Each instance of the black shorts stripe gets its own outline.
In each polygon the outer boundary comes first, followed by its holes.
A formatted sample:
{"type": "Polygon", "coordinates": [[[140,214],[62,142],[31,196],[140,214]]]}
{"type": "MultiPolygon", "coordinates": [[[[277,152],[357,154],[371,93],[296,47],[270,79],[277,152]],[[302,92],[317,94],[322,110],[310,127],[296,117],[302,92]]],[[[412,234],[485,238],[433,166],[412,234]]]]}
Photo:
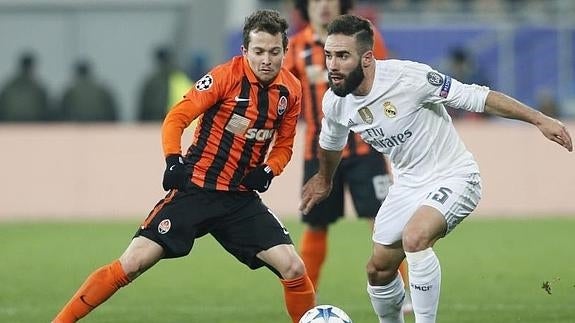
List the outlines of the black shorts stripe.
{"type": "Polygon", "coordinates": [[[171,202],[177,192],[177,190],[173,189],[168,192],[168,193],[164,198],[159,201],[145,219],[141,226],[141,228],[147,228],[150,223],[152,222],[155,217],[165,205],[171,202]]]}

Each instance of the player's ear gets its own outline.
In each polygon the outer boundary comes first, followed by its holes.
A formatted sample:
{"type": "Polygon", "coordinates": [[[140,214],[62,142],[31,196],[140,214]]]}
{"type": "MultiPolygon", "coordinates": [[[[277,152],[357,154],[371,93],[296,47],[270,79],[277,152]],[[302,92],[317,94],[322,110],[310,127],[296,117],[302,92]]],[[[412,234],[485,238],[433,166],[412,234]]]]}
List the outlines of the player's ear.
{"type": "Polygon", "coordinates": [[[362,67],[365,68],[369,67],[370,66],[372,62],[374,57],[373,55],[373,51],[371,50],[367,51],[362,55],[362,67]]]}
{"type": "Polygon", "coordinates": [[[244,57],[247,53],[247,49],[243,46],[245,45],[241,45],[241,52],[243,56],[244,54],[244,57]]]}

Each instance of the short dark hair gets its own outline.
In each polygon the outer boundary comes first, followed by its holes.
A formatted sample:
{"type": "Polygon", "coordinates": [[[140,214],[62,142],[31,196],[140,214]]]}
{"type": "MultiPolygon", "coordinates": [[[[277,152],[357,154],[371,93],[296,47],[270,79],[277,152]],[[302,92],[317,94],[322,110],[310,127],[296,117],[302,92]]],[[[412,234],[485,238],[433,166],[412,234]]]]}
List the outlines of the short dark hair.
{"type": "Polygon", "coordinates": [[[20,70],[28,72],[34,69],[36,61],[36,57],[34,53],[30,51],[22,52],[19,58],[19,62],[20,70]]]}
{"type": "Polygon", "coordinates": [[[273,35],[281,33],[283,49],[286,50],[288,45],[288,41],[287,30],[289,26],[286,19],[282,17],[277,10],[265,9],[256,11],[246,18],[245,21],[243,31],[243,45],[247,50],[250,40],[250,31],[263,31],[273,35]]]}
{"type": "Polygon", "coordinates": [[[155,61],[159,64],[167,64],[171,62],[173,54],[171,49],[169,46],[165,45],[161,45],[157,47],[156,47],[154,51],[154,57],[155,61]]]}
{"type": "Polygon", "coordinates": [[[81,59],[76,62],[74,69],[76,75],[81,77],[85,77],[91,74],[91,64],[85,59],[81,59]]]}
{"type": "Polygon", "coordinates": [[[366,52],[373,49],[374,41],[374,34],[371,22],[364,18],[355,15],[345,14],[347,15],[342,15],[336,18],[327,26],[327,35],[337,34],[341,34],[355,37],[359,52],[362,56],[366,52]]]}
{"type": "Polygon", "coordinates": [[[455,47],[457,48],[452,48],[450,52],[450,56],[453,61],[460,64],[467,62],[469,59],[469,54],[467,50],[461,47],[455,47]]]}
{"type": "MultiPolygon", "coordinates": [[[[309,0],[295,0],[295,5],[294,3],[295,8],[300,14],[303,19],[307,22],[309,22],[309,18],[308,11],[309,0]]],[[[352,0],[339,0],[340,8],[340,14],[347,14],[352,9],[354,5],[354,1],[352,0]]]]}

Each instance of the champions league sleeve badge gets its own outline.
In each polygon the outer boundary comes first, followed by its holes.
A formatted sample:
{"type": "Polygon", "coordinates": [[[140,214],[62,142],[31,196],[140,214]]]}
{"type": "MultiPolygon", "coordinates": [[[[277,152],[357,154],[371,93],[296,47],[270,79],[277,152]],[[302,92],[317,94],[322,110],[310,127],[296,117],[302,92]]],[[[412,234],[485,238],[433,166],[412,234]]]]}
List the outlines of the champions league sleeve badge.
{"type": "Polygon", "coordinates": [[[209,89],[212,85],[215,82],[210,74],[206,74],[195,83],[195,86],[196,90],[200,91],[204,91],[209,89]]]}
{"type": "Polygon", "coordinates": [[[443,77],[437,72],[431,71],[427,73],[427,79],[430,84],[435,86],[439,86],[443,84],[443,77]]]}

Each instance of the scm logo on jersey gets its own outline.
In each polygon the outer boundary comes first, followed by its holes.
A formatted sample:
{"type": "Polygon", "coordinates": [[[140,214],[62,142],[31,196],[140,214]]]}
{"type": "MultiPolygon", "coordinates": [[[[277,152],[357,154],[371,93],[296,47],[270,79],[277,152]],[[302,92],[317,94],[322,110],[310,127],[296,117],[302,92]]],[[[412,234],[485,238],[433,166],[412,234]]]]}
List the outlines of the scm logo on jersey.
{"type": "Polygon", "coordinates": [[[248,139],[253,139],[257,141],[264,141],[272,138],[275,132],[275,129],[261,129],[251,128],[246,130],[245,134],[245,138],[248,139]]]}

